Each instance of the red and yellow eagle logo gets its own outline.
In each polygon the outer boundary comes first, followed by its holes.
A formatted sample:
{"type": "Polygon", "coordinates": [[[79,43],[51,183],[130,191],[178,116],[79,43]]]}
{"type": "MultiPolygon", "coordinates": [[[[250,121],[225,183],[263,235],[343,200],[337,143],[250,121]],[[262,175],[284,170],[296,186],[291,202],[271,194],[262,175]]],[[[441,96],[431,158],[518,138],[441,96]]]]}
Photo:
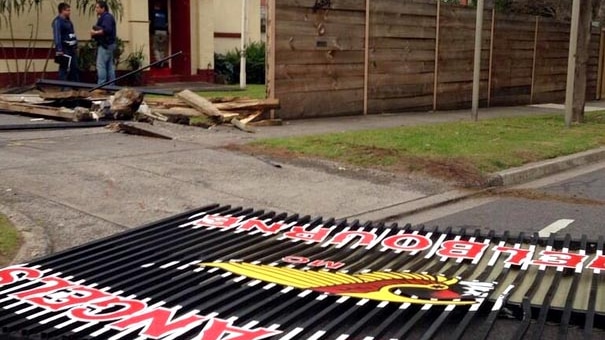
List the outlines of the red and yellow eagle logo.
{"type": "Polygon", "coordinates": [[[303,270],[298,269],[240,262],[214,262],[201,264],[201,266],[219,268],[235,274],[262,281],[305,290],[311,290],[327,294],[380,301],[400,303],[443,305],[468,305],[478,303],[477,299],[484,296],[493,289],[493,284],[479,284],[461,281],[457,278],[448,278],[442,275],[435,276],[423,273],[395,272],[377,272],[353,274],[338,272],[303,270]]]}

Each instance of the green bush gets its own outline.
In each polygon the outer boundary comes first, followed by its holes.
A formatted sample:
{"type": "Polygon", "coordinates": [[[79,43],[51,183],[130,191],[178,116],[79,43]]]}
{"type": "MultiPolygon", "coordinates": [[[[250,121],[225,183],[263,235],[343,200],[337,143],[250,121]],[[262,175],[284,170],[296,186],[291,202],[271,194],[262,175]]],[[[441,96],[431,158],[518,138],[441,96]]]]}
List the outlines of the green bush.
{"type": "MultiPolygon", "coordinates": [[[[94,68],[96,68],[96,60],[97,44],[95,40],[90,40],[80,44],[78,48],[78,65],[81,71],[90,71],[94,68]]],[[[114,51],[114,62],[116,66],[125,61],[121,59],[125,49],[125,44],[123,40],[117,37],[116,44],[116,48],[114,51]]]]}
{"type": "MultiPolygon", "coordinates": [[[[246,58],[246,82],[252,84],[265,84],[265,54],[266,52],[265,43],[261,42],[254,42],[246,46],[245,52],[246,58]]],[[[235,50],[229,51],[225,54],[215,54],[215,63],[214,70],[217,77],[217,81],[229,84],[234,84],[239,82],[240,62],[241,50],[236,48],[235,50]]]]}
{"type": "Polygon", "coordinates": [[[79,46],[78,51],[78,63],[80,70],[85,71],[91,71],[96,64],[96,48],[97,48],[95,40],[90,40],[79,46]]]}

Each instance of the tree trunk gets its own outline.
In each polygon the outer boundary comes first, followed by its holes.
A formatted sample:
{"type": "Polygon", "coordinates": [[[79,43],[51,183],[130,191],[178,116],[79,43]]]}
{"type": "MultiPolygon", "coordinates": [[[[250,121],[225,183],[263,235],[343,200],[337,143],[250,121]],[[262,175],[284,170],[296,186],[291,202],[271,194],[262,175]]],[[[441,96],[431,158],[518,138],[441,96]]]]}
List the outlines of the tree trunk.
{"type": "Polygon", "coordinates": [[[581,123],[584,121],[584,109],[586,101],[587,79],[587,67],[589,56],[589,49],[591,34],[593,11],[593,7],[591,3],[587,4],[585,3],[581,5],[580,14],[578,40],[578,45],[575,76],[575,84],[573,100],[573,111],[572,122],[581,123]]]}

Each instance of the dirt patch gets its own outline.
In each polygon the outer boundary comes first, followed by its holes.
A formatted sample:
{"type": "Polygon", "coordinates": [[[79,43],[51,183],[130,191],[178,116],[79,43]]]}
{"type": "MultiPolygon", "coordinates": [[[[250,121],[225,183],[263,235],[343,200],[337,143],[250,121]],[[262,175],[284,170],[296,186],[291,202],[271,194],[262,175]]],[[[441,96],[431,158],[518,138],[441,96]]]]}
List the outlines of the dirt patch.
{"type": "MultiPolygon", "coordinates": [[[[364,146],[356,150],[356,154],[347,155],[347,158],[356,157],[363,159],[389,158],[393,159],[393,164],[388,166],[380,166],[374,165],[369,161],[361,167],[395,174],[398,175],[405,175],[428,176],[440,181],[446,182],[450,185],[467,188],[478,188],[487,186],[487,177],[483,175],[481,171],[472,165],[471,162],[463,159],[440,159],[402,156],[393,150],[368,146],[364,146]]],[[[279,148],[267,147],[260,145],[251,145],[247,144],[241,145],[232,144],[225,147],[227,150],[245,153],[254,156],[262,156],[269,157],[277,161],[286,162],[297,162],[302,158],[308,159],[308,157],[284,148],[279,148]]],[[[343,165],[348,167],[351,165],[343,165]]]]}
{"type": "Polygon", "coordinates": [[[562,195],[549,193],[537,190],[525,189],[489,189],[480,195],[485,196],[494,197],[492,196],[502,197],[519,198],[540,201],[548,201],[572,204],[584,205],[605,206],[605,201],[598,200],[582,197],[562,195]]]}
{"type": "MultiPolygon", "coordinates": [[[[454,183],[459,186],[467,188],[478,188],[486,186],[487,178],[482,174],[480,170],[475,167],[469,162],[462,159],[426,159],[415,157],[411,157],[407,159],[402,159],[402,164],[413,164],[413,167],[422,172],[434,177],[454,183]]],[[[416,169],[411,169],[412,171],[416,171],[416,169]]]]}

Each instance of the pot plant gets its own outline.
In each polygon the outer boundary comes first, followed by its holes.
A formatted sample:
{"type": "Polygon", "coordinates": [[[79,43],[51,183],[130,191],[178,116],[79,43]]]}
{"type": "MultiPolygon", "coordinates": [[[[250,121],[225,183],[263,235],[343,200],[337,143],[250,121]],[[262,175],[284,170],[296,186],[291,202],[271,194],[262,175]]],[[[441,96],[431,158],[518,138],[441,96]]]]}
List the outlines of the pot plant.
{"type": "MultiPolygon", "coordinates": [[[[138,69],[144,66],[145,61],[146,57],[144,53],[144,48],[145,47],[141,46],[131,53],[126,57],[125,62],[129,71],[133,71],[138,69]]],[[[138,86],[143,85],[144,81],[142,72],[139,72],[130,77],[129,83],[134,86],[138,86]]]]}

